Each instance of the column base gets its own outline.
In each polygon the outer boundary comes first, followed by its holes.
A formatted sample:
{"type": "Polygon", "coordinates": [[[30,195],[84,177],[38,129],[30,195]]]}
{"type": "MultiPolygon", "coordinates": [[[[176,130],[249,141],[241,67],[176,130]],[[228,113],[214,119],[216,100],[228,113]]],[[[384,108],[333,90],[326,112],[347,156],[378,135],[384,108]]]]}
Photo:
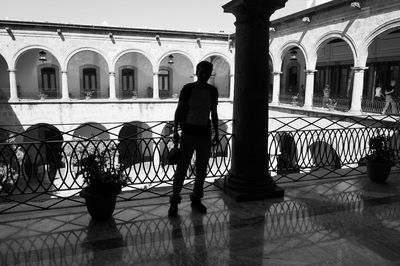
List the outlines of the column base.
{"type": "Polygon", "coordinates": [[[282,198],[284,195],[284,189],[276,185],[274,181],[269,176],[261,178],[238,178],[231,174],[214,182],[214,185],[223,190],[225,194],[231,197],[235,200],[239,202],[256,200],[260,200],[274,198],[282,198]]]}

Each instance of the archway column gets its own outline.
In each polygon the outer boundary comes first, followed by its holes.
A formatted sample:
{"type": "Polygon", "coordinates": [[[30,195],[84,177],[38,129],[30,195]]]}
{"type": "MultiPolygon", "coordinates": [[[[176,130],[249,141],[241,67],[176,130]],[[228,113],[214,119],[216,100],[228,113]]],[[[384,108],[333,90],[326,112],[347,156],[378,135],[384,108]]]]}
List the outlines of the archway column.
{"type": "Polygon", "coordinates": [[[280,88],[281,78],[282,72],[272,72],[273,76],[273,85],[272,100],[271,104],[278,105],[279,103],[280,88]]]}
{"type": "Polygon", "coordinates": [[[235,75],[233,111],[233,126],[232,159],[231,167],[224,183],[224,191],[238,201],[259,199],[283,196],[284,191],[276,185],[269,174],[268,145],[267,141],[268,127],[268,96],[269,62],[269,32],[269,17],[275,10],[284,6],[286,0],[255,0],[251,1],[245,0],[234,0],[223,6],[225,12],[232,13],[236,18],[235,49],[235,75]]]}
{"type": "Polygon", "coordinates": [[[232,74],[230,76],[230,88],[229,99],[232,100],[234,99],[234,82],[235,76],[236,75],[232,74]]]}
{"type": "Polygon", "coordinates": [[[352,67],[352,70],[354,70],[354,77],[353,88],[351,105],[350,112],[355,113],[361,113],[362,109],[361,106],[363,90],[364,77],[364,73],[366,69],[369,69],[366,67],[352,67]]]}
{"type": "Polygon", "coordinates": [[[16,70],[14,69],[10,69],[8,70],[9,74],[10,90],[10,101],[15,101],[19,100],[18,96],[16,80],[16,70]]]}
{"type": "Polygon", "coordinates": [[[158,72],[154,72],[153,75],[153,98],[155,99],[159,99],[159,94],[158,77],[158,72]]]}
{"type": "Polygon", "coordinates": [[[309,70],[305,70],[306,76],[306,84],[305,93],[304,98],[305,96],[304,103],[304,108],[312,108],[313,104],[314,85],[315,76],[316,70],[312,70],[308,69],[309,70]]]}
{"type": "Polygon", "coordinates": [[[109,98],[114,100],[115,98],[116,100],[116,94],[115,77],[115,72],[109,72],[109,98]]]}
{"type": "Polygon", "coordinates": [[[68,77],[67,73],[69,73],[65,70],[62,70],[61,73],[61,79],[62,85],[61,83],[62,91],[62,100],[68,100],[70,99],[69,94],[68,81],[68,77]]]}

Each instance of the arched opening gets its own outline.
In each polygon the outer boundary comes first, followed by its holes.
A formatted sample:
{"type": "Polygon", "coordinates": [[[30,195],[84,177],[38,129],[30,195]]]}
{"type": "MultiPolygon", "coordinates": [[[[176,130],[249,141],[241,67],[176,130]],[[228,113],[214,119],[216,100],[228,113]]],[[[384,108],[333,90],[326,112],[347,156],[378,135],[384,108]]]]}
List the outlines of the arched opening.
{"type": "Polygon", "coordinates": [[[135,164],[142,163],[152,160],[153,148],[154,144],[151,140],[152,135],[147,124],[140,122],[134,121],[136,122],[125,123],[121,129],[118,136],[119,142],[118,146],[119,160],[121,166],[125,169],[129,168],[135,164]]]}
{"type": "Polygon", "coordinates": [[[183,86],[187,83],[193,82],[193,75],[194,69],[192,63],[187,56],[179,53],[170,53],[161,61],[159,69],[158,78],[159,93],[159,97],[163,99],[168,98],[177,98],[183,86]]]}
{"type": "Polygon", "coordinates": [[[50,99],[61,98],[60,79],[60,66],[57,59],[52,54],[46,50],[38,49],[30,49],[22,54],[18,59],[16,63],[16,82],[18,97],[22,99],[50,99]]]}
{"type": "Polygon", "coordinates": [[[144,55],[137,52],[130,52],[120,57],[116,63],[115,70],[115,79],[117,91],[116,94],[117,98],[121,99],[148,98],[153,98],[153,72],[151,63],[144,55]]]}
{"type": "Polygon", "coordinates": [[[108,140],[110,139],[110,135],[107,129],[102,125],[98,123],[93,122],[89,122],[78,126],[74,131],[73,136],[74,139],[86,139],[91,139],[108,140]]]}
{"type": "MultiPolygon", "coordinates": [[[[381,113],[385,104],[384,91],[388,89],[392,80],[395,80],[395,92],[394,96],[396,107],[400,104],[398,99],[400,88],[400,28],[394,28],[383,33],[376,37],[368,48],[367,69],[365,70],[364,79],[364,84],[362,100],[362,111],[376,113],[381,113]]],[[[386,110],[386,114],[397,114],[395,106],[391,106],[386,110]]]]}
{"type": "Polygon", "coordinates": [[[311,157],[314,163],[314,167],[319,168],[325,168],[329,167],[333,169],[340,169],[341,167],[341,161],[339,156],[336,151],[332,146],[332,145],[322,141],[317,141],[310,145],[309,150],[311,154],[311,157]]]}
{"type": "Polygon", "coordinates": [[[69,61],[67,69],[68,71],[68,77],[69,97],[73,99],[108,98],[109,96],[109,69],[106,60],[99,53],[92,51],[80,51],[72,56],[69,61]]]}
{"type": "Polygon", "coordinates": [[[23,143],[23,150],[24,154],[23,163],[23,172],[24,180],[32,187],[31,181],[37,182],[38,187],[44,184],[51,184],[54,180],[58,169],[62,167],[62,146],[64,141],[61,133],[55,126],[43,123],[41,124],[37,124],[30,127],[24,132],[23,143]]]}
{"type": "Polygon", "coordinates": [[[216,87],[218,89],[219,97],[222,98],[229,98],[230,96],[230,68],[228,63],[223,57],[219,56],[210,56],[205,59],[205,60],[211,62],[213,65],[213,70],[210,78],[208,82],[212,85],[216,87]]]}
{"type": "Polygon", "coordinates": [[[304,95],[302,98],[300,94],[301,88],[304,88],[305,80],[305,72],[303,71],[306,67],[305,57],[301,51],[298,47],[292,47],[284,54],[282,62],[282,72],[280,88],[280,94],[279,99],[280,103],[289,103],[295,105],[302,105],[304,102],[304,95]]]}
{"type": "Polygon", "coordinates": [[[316,72],[314,82],[313,106],[318,107],[328,107],[326,103],[337,102],[336,109],[344,111],[349,111],[351,104],[354,72],[352,68],[354,64],[353,54],[348,44],[343,39],[335,38],[327,41],[319,47],[317,54],[316,72]]]}
{"type": "Polygon", "coordinates": [[[10,84],[9,79],[8,66],[6,61],[0,54],[0,100],[5,100],[9,99],[10,95],[10,84]]]}

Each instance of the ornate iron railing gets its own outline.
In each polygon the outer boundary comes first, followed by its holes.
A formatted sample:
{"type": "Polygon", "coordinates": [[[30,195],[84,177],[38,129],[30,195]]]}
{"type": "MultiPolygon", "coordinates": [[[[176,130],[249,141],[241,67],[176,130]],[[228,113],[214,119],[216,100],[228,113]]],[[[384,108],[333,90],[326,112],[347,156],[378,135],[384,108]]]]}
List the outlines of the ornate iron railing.
{"type": "MultiPolygon", "coordinates": [[[[170,195],[175,166],[166,164],[166,159],[169,149],[173,146],[171,134],[172,122],[152,122],[150,123],[138,123],[67,125],[33,125],[24,131],[21,127],[3,125],[0,134],[0,213],[27,207],[38,209],[62,207],[66,200],[80,206],[84,202],[76,196],[85,185],[84,180],[76,174],[80,169],[79,161],[89,153],[105,151],[109,164],[115,166],[119,165],[127,177],[127,186],[122,189],[133,193],[121,193],[119,200],[146,198],[170,195]]],[[[271,118],[269,122],[268,143],[268,152],[265,156],[269,163],[269,170],[273,179],[278,183],[338,177],[349,177],[366,173],[366,168],[359,163],[369,153],[368,141],[371,136],[382,134],[391,137],[391,145],[397,159],[399,158],[400,142],[399,122],[393,117],[377,120],[372,117],[351,117],[337,118],[288,117],[284,118],[271,118]]],[[[227,175],[230,168],[232,135],[228,130],[231,126],[231,121],[220,122],[220,141],[212,152],[208,167],[206,189],[213,189],[213,180],[227,175]]],[[[194,179],[194,163],[188,171],[184,193],[190,192],[194,179]]]]}
{"type": "MultiPolygon", "coordinates": [[[[364,112],[381,114],[385,105],[385,99],[383,98],[379,98],[372,100],[366,99],[362,99],[362,111],[364,112]]],[[[386,110],[386,114],[395,115],[399,116],[400,108],[400,99],[395,99],[394,101],[397,107],[397,112],[398,113],[394,112],[393,107],[389,107],[387,111],[386,110]]]]}

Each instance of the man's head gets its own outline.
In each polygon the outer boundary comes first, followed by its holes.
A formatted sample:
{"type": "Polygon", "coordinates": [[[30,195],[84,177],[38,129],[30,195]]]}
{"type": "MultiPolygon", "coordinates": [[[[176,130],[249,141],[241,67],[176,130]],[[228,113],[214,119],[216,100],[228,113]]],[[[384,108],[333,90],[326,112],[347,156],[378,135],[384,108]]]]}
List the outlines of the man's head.
{"type": "Polygon", "coordinates": [[[211,75],[213,68],[213,64],[207,61],[202,61],[198,63],[196,67],[196,74],[199,82],[207,82],[211,75]]]}
{"type": "Polygon", "coordinates": [[[395,86],[396,85],[396,81],[395,80],[391,80],[390,84],[391,86],[395,86]]]}

